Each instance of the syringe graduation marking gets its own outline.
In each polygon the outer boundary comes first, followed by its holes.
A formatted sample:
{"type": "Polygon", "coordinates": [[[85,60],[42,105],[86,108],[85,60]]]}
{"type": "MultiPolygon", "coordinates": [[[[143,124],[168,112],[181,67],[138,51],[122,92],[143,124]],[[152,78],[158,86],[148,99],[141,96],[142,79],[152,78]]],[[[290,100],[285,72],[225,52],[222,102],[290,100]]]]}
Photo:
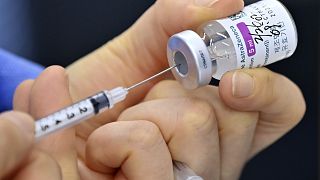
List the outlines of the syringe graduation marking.
{"type": "MultiPolygon", "coordinates": [[[[102,112],[102,110],[112,108],[114,101],[110,101],[109,98],[113,98],[108,91],[103,91],[78,102],[72,105],[58,111],[44,118],[40,119],[36,121],[35,136],[38,141],[42,137],[51,133],[74,125],[93,116],[102,112]]],[[[147,79],[128,88],[124,88],[124,92],[126,92],[164,73],[178,66],[179,65],[175,65],[147,79]]],[[[174,169],[176,169],[179,171],[186,171],[186,173],[190,173],[190,170],[188,168],[181,165],[180,161],[178,166],[174,161],[174,169]]],[[[192,177],[196,177],[193,174],[192,177]]],[[[197,179],[201,179],[200,177],[197,179]]]]}
{"type": "Polygon", "coordinates": [[[53,114],[47,117],[41,119],[36,122],[36,137],[40,137],[63,128],[69,127],[78,122],[79,121],[86,119],[94,115],[94,108],[92,104],[89,99],[88,99],[81,101],[72,105],[53,114]]]}
{"type": "MultiPolygon", "coordinates": [[[[36,122],[35,134],[36,138],[39,138],[46,135],[64,128],[70,127],[97,114],[101,113],[104,109],[110,109],[114,104],[113,98],[109,91],[103,91],[96,94],[58,111],[44,118],[40,119],[36,122]]],[[[163,74],[178,66],[176,65],[168,68],[163,71],[148,78],[128,88],[121,88],[126,92],[151,80],[163,74]]]]}

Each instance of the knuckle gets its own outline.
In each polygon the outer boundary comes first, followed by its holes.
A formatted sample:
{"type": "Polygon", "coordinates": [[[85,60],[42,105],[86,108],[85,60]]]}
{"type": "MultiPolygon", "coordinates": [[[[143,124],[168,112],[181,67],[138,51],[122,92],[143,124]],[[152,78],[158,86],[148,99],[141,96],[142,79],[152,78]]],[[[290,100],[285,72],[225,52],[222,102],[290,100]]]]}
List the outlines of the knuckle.
{"type": "Polygon", "coordinates": [[[186,127],[187,125],[187,129],[194,133],[208,133],[212,131],[215,126],[216,121],[215,116],[214,109],[210,103],[206,101],[198,99],[199,98],[188,98],[182,103],[184,103],[184,107],[186,107],[182,113],[180,118],[183,122],[186,127]]]}
{"type": "Polygon", "coordinates": [[[100,156],[99,151],[103,144],[105,144],[102,142],[109,142],[111,145],[112,141],[112,138],[111,138],[103,132],[108,132],[108,126],[104,126],[102,127],[101,127],[96,130],[88,137],[85,149],[86,156],[91,157],[93,158],[89,158],[90,160],[93,159],[97,159],[93,157],[99,157],[100,156]],[[97,144],[101,145],[98,147],[100,148],[96,148],[97,144]]]}
{"type": "Polygon", "coordinates": [[[138,146],[143,149],[149,148],[161,143],[164,141],[162,137],[161,133],[158,127],[153,123],[148,121],[144,121],[140,120],[141,121],[137,121],[136,126],[132,128],[132,132],[131,135],[128,140],[130,144],[133,144],[138,146]]]}
{"type": "Polygon", "coordinates": [[[114,145],[114,142],[118,140],[118,139],[114,134],[113,136],[114,132],[109,126],[111,123],[101,127],[96,130],[88,137],[85,148],[85,159],[86,165],[90,168],[98,168],[97,170],[105,169],[104,168],[104,166],[102,162],[103,160],[108,158],[107,148],[114,145]],[[105,146],[107,142],[108,146],[105,146]]]}
{"type": "Polygon", "coordinates": [[[100,157],[103,157],[101,149],[105,148],[104,147],[104,142],[108,142],[111,145],[113,143],[112,139],[107,136],[103,134],[103,130],[105,131],[109,130],[104,127],[102,127],[94,131],[88,138],[85,147],[85,159],[89,167],[94,167],[95,164],[98,164],[100,157]]]}

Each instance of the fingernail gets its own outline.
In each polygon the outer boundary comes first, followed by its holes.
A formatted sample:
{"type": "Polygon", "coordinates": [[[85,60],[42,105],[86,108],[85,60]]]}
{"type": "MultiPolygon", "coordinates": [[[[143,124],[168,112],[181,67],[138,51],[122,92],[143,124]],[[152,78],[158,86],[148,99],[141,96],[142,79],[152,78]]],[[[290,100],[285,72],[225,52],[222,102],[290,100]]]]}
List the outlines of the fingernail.
{"type": "Polygon", "coordinates": [[[19,128],[23,131],[27,133],[28,134],[32,133],[33,135],[34,133],[34,128],[32,122],[28,116],[21,113],[15,112],[10,112],[5,115],[7,116],[6,119],[7,119],[13,123],[19,128]]]}
{"type": "Polygon", "coordinates": [[[250,96],[253,92],[254,88],[254,80],[249,74],[242,72],[237,71],[233,74],[232,81],[232,92],[233,96],[238,98],[242,98],[250,96]]]}
{"type": "Polygon", "coordinates": [[[214,4],[220,0],[195,0],[194,3],[195,1],[195,5],[200,6],[206,7],[210,7],[214,5],[212,4],[214,4]]]}

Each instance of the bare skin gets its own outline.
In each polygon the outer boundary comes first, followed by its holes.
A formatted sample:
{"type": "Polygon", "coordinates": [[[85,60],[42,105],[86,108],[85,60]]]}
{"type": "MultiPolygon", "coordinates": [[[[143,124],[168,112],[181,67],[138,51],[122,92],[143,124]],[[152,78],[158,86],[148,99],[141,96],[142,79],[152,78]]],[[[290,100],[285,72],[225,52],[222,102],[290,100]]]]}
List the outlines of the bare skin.
{"type": "Polygon", "coordinates": [[[45,179],[54,180],[62,178],[61,170],[57,162],[48,154],[38,149],[33,146],[34,138],[34,121],[32,117],[26,114],[19,112],[15,112],[13,111],[0,114],[0,149],[1,153],[0,158],[0,164],[1,170],[0,175],[0,179],[11,179],[15,180],[30,179],[38,180],[45,179]]]}
{"type": "MultiPolygon", "coordinates": [[[[289,79],[265,69],[244,70],[244,73],[251,77],[254,85],[251,93],[246,97],[238,97],[234,87],[236,80],[235,72],[227,73],[222,79],[219,87],[205,87],[193,92],[186,91],[176,82],[166,81],[159,84],[149,91],[160,79],[134,90],[125,102],[120,104],[114,109],[88,121],[76,127],[65,130],[43,140],[38,147],[53,156],[61,166],[63,179],[173,179],[172,164],[172,159],[184,162],[206,179],[220,179],[227,180],[237,179],[245,162],[255,154],[278,139],[300,121],[305,111],[305,105],[303,97],[299,89],[289,79]],[[187,152],[193,152],[194,156],[189,156],[187,152]],[[193,144],[187,147],[186,142],[193,144]],[[133,108],[126,109],[136,104],[133,108]]],[[[167,67],[166,52],[166,43],[169,36],[186,29],[193,29],[204,21],[227,16],[240,10],[243,6],[243,2],[238,0],[221,0],[210,6],[197,6],[190,0],[182,1],[159,0],[130,28],[120,36],[68,67],[66,72],[60,67],[52,67],[43,72],[37,80],[24,82],[17,90],[14,103],[15,109],[29,113],[36,119],[42,117],[70,104],[75,101],[93,94],[99,90],[108,89],[118,86],[129,86],[167,67]]]]}

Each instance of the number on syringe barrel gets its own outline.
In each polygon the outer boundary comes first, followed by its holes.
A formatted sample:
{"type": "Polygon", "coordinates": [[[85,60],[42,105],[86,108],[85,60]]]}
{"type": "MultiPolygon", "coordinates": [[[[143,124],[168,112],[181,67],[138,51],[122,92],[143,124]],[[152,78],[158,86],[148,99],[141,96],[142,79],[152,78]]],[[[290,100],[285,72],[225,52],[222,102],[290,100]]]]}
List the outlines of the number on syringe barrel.
{"type": "Polygon", "coordinates": [[[72,123],[85,118],[88,118],[88,116],[93,116],[95,113],[94,107],[90,99],[86,99],[86,100],[78,102],[71,106],[61,110],[49,116],[42,119],[38,120],[40,122],[37,123],[40,127],[37,128],[37,131],[42,130],[40,131],[45,132],[49,130],[53,127],[58,128],[62,123],[67,124],[74,124],[72,123]]]}
{"type": "Polygon", "coordinates": [[[59,111],[47,117],[41,119],[36,122],[36,137],[41,136],[58,130],[62,128],[71,127],[71,126],[79,123],[83,120],[87,119],[104,110],[110,108],[110,103],[109,99],[104,91],[97,94],[79,102],[74,104],[59,111]]]}

